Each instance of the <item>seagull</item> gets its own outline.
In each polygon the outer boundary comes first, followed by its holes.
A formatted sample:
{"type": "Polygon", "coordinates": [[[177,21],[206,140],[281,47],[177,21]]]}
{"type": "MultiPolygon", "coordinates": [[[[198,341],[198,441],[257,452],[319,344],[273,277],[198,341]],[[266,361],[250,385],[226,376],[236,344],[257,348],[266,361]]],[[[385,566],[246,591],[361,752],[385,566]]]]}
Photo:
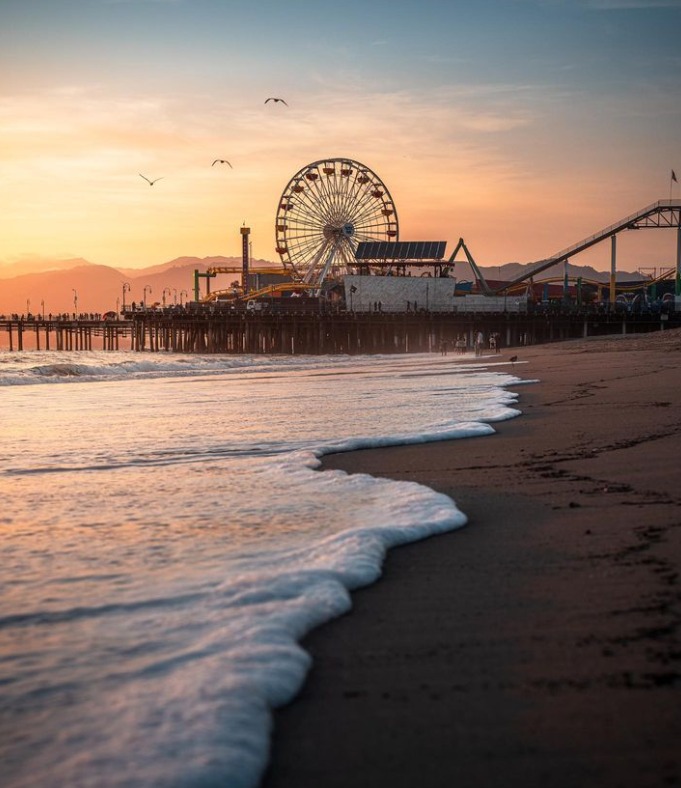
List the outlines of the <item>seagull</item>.
{"type": "Polygon", "coordinates": [[[220,159],[215,159],[212,164],[211,166],[213,166],[217,163],[224,164],[228,164],[230,168],[233,168],[231,164],[228,160],[220,159]]]}
{"type": "Polygon", "coordinates": [[[512,364],[516,362],[518,360],[518,356],[516,355],[512,356],[511,355],[510,359],[509,359],[512,364]]]}
{"type": "Polygon", "coordinates": [[[287,102],[282,98],[274,97],[269,97],[265,100],[265,104],[269,102],[269,101],[280,102],[287,106],[288,106],[287,102]]]}
{"type": "Polygon", "coordinates": [[[156,182],[164,177],[165,176],[162,176],[153,180],[151,180],[145,176],[140,173],[139,172],[140,177],[141,177],[146,181],[148,182],[150,186],[153,186],[155,182],[156,182]]]}

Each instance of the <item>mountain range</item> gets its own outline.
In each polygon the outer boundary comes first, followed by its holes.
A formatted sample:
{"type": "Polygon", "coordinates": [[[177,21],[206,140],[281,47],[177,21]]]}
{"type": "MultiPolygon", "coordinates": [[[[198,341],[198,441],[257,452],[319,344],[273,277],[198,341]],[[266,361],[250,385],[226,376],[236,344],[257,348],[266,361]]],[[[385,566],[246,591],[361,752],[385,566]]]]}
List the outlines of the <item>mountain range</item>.
{"type": "MultiPolygon", "coordinates": [[[[122,308],[123,303],[142,302],[163,304],[184,303],[194,299],[194,271],[203,273],[211,266],[235,267],[239,272],[217,275],[211,289],[226,288],[235,280],[240,280],[241,258],[219,256],[203,257],[182,256],[164,263],[143,268],[117,268],[93,263],[81,258],[55,259],[34,258],[15,263],[0,263],[0,314],[42,314],[71,312],[101,313],[122,308]]],[[[495,281],[510,281],[530,270],[534,264],[508,263],[500,266],[479,267],[485,277],[495,281]]],[[[589,267],[570,264],[568,270],[569,276],[605,282],[609,282],[609,274],[589,267]]],[[[468,262],[456,262],[454,272],[459,281],[475,279],[468,262]]],[[[279,267],[279,263],[263,260],[252,260],[252,269],[279,267]]],[[[639,273],[618,272],[618,280],[639,280],[645,278],[639,273]]],[[[561,264],[542,273],[541,277],[565,275],[561,264]]],[[[205,281],[201,280],[201,293],[205,292],[205,281]]]]}
{"type": "MultiPolygon", "coordinates": [[[[142,268],[117,268],[93,263],[79,258],[56,260],[37,259],[13,264],[0,264],[0,314],[25,313],[42,314],[71,312],[100,313],[121,308],[125,299],[127,305],[145,300],[147,304],[161,304],[186,303],[194,298],[194,270],[204,272],[211,266],[235,267],[241,270],[242,258],[215,256],[202,258],[194,257],[179,257],[163,264],[142,268]]],[[[240,278],[240,273],[217,275],[212,288],[227,287],[235,280],[240,278]]],[[[253,269],[275,264],[262,260],[252,260],[253,269]]],[[[205,280],[201,280],[201,292],[205,292],[205,280]]]]}

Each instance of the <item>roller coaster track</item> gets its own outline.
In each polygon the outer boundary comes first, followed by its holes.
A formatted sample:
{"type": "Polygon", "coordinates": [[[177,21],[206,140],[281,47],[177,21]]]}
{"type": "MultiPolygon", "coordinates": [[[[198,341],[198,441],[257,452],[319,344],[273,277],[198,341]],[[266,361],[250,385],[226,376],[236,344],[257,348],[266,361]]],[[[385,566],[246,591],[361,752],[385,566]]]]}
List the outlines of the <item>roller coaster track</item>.
{"type": "MultiPolygon", "coordinates": [[[[223,298],[237,299],[237,296],[232,287],[211,291],[199,300],[207,304],[223,298]]],[[[231,266],[212,266],[206,269],[205,274],[198,274],[204,277],[214,277],[219,274],[232,273],[243,273],[242,266],[229,265],[231,266]]],[[[273,286],[269,285],[258,290],[250,292],[245,300],[251,300],[260,296],[272,294],[273,290],[281,289],[282,285],[273,286]]],[[[286,273],[282,265],[277,267],[257,268],[252,269],[250,273],[267,275],[268,274],[280,275],[286,273]]],[[[284,289],[296,289],[290,287],[285,283],[284,289]]]]}
{"type": "MultiPolygon", "coordinates": [[[[635,283],[627,285],[617,284],[617,290],[621,292],[634,291],[671,279],[675,276],[675,269],[671,268],[658,276],[640,280],[635,283]]],[[[551,284],[561,284],[565,282],[564,275],[541,278],[534,281],[534,285],[551,284]]],[[[600,288],[608,288],[608,283],[601,280],[591,279],[579,276],[582,284],[591,285],[600,288]]],[[[504,289],[507,294],[522,292],[523,288],[528,286],[523,282],[515,284],[512,288],[504,285],[504,289]]],[[[571,276],[570,279],[575,280],[575,276],[571,276]]]]}
{"type": "MultiPolygon", "coordinates": [[[[241,296],[241,300],[245,302],[267,297],[273,297],[276,293],[291,292],[312,291],[318,289],[318,285],[298,282],[282,283],[266,286],[257,290],[251,291],[245,296],[241,296]]],[[[237,298],[232,289],[214,290],[202,299],[203,304],[218,300],[221,298],[231,298],[235,300],[237,298]]]]}
{"type": "Polygon", "coordinates": [[[647,228],[678,228],[681,234],[681,200],[660,200],[636,212],[545,259],[537,262],[534,268],[496,290],[494,294],[500,294],[557,264],[565,261],[569,258],[608,238],[612,237],[625,230],[633,230],[647,228]]]}

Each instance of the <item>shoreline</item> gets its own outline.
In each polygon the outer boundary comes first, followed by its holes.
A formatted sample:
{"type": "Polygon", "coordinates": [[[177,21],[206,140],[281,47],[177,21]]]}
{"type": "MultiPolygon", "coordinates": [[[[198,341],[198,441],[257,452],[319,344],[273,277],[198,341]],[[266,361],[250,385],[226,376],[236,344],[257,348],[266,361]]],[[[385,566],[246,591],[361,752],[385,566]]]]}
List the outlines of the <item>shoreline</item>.
{"type": "MultiPolygon", "coordinates": [[[[451,497],[470,520],[465,528],[389,551],[380,581],[353,594],[353,611],[312,632],[303,642],[314,664],[299,697],[275,713],[271,763],[262,784],[265,788],[321,786],[464,786],[655,786],[681,783],[679,692],[681,672],[679,565],[681,553],[681,489],[677,447],[680,435],[681,332],[668,331],[652,334],[582,340],[519,349],[514,374],[541,382],[519,387],[521,417],[494,424],[494,436],[325,455],[321,466],[419,482],[451,497]]],[[[490,361],[509,359],[507,352],[490,361]]]]}

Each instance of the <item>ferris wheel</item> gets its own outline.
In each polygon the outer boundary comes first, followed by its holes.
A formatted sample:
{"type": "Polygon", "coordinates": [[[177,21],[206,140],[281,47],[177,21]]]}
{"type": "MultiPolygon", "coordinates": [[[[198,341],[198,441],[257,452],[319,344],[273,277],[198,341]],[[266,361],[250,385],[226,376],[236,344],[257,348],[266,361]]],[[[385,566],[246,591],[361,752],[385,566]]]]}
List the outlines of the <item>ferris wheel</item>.
{"type": "Polygon", "coordinates": [[[360,241],[394,241],[398,239],[398,221],[395,207],[387,187],[373,171],[359,162],[345,158],[333,158],[314,162],[304,167],[293,176],[282,193],[276,216],[276,249],[284,266],[297,281],[320,286],[326,277],[338,277],[351,271],[355,265],[355,251],[360,241]]]}

